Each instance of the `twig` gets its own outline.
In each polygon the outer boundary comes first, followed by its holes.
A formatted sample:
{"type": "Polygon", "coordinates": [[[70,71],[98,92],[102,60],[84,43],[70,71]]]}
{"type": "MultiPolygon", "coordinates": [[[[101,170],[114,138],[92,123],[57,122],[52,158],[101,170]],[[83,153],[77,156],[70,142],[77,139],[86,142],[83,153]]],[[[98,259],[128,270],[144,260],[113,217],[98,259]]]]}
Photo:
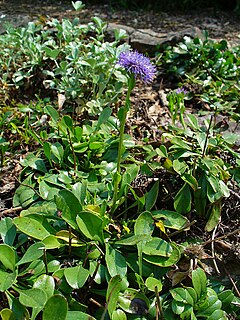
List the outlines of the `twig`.
{"type": "Polygon", "coordinates": [[[158,288],[156,285],[155,287],[156,303],[158,311],[157,314],[157,316],[159,312],[159,320],[164,320],[164,316],[162,308],[160,299],[159,295],[158,288]]]}
{"type": "Polygon", "coordinates": [[[213,262],[215,269],[217,273],[217,274],[221,274],[220,273],[215,257],[215,254],[214,241],[215,236],[217,228],[217,226],[216,226],[213,231],[212,235],[212,239],[211,246],[212,252],[213,262]]]}
{"type": "Polygon", "coordinates": [[[238,296],[239,297],[240,297],[240,293],[236,285],[228,271],[225,266],[223,266],[226,273],[234,288],[238,296]]]}
{"type": "Polygon", "coordinates": [[[108,306],[106,302],[105,307],[100,320],[104,320],[107,313],[108,306]]]}
{"type": "Polygon", "coordinates": [[[93,303],[97,306],[101,308],[103,307],[101,304],[94,299],[92,298],[90,298],[89,301],[93,303]]]}
{"type": "Polygon", "coordinates": [[[238,229],[237,229],[224,235],[220,237],[218,237],[214,239],[209,240],[203,243],[202,246],[206,246],[206,245],[211,243],[215,241],[221,240],[233,235],[240,232],[240,228],[238,229]]]}
{"type": "Polygon", "coordinates": [[[22,210],[23,208],[19,206],[20,207],[15,207],[1,211],[0,214],[0,216],[6,215],[7,214],[16,212],[22,210]]]}
{"type": "Polygon", "coordinates": [[[240,195],[233,190],[230,189],[230,193],[234,195],[239,201],[240,199],[240,195]]]}

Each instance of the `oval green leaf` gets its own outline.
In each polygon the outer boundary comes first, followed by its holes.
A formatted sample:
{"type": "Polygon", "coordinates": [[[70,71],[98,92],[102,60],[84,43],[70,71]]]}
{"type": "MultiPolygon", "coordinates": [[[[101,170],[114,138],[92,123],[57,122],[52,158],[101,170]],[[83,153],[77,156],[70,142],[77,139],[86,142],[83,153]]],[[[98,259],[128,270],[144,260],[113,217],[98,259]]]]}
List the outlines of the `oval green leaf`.
{"type": "Polygon", "coordinates": [[[172,249],[173,249],[172,253],[170,257],[156,256],[144,255],[143,258],[146,261],[152,264],[162,267],[168,267],[173,265],[178,262],[181,256],[181,253],[179,249],[175,244],[171,243],[172,249]]]}
{"type": "Polygon", "coordinates": [[[25,290],[19,290],[20,296],[19,295],[19,300],[21,304],[27,307],[38,308],[43,308],[43,307],[47,300],[47,294],[41,289],[35,288],[31,288],[33,289],[25,290]]]}
{"type": "Polygon", "coordinates": [[[40,222],[34,219],[27,217],[18,217],[13,219],[13,222],[18,229],[29,236],[37,239],[42,240],[50,234],[43,226],[40,222]]]}
{"type": "Polygon", "coordinates": [[[61,295],[55,295],[48,299],[48,300],[44,308],[42,318],[44,320],[66,320],[68,308],[68,305],[66,299],[61,295]]]}
{"type": "Polygon", "coordinates": [[[103,221],[100,217],[93,213],[88,211],[84,211],[84,212],[79,213],[76,219],[78,226],[80,230],[85,236],[91,240],[95,240],[100,242],[102,243],[104,242],[103,229],[103,221]]]}
{"type": "Polygon", "coordinates": [[[89,271],[85,269],[81,266],[80,265],[78,266],[64,269],[64,273],[66,280],[71,287],[75,289],[78,289],[82,287],[85,283],[86,282],[89,275],[89,271]]]}
{"type": "Polygon", "coordinates": [[[4,244],[0,244],[0,260],[4,267],[9,270],[14,271],[15,267],[15,252],[11,246],[4,244]]]}
{"type": "Polygon", "coordinates": [[[145,244],[142,250],[143,253],[153,256],[153,255],[158,256],[168,257],[170,256],[172,252],[172,248],[170,244],[166,241],[156,237],[153,238],[145,244]]]}
{"type": "Polygon", "coordinates": [[[43,254],[43,250],[45,249],[45,245],[41,242],[36,242],[38,243],[35,243],[29,247],[23,256],[20,260],[21,261],[18,261],[17,265],[19,265],[30,262],[34,261],[40,258],[43,254]]]}

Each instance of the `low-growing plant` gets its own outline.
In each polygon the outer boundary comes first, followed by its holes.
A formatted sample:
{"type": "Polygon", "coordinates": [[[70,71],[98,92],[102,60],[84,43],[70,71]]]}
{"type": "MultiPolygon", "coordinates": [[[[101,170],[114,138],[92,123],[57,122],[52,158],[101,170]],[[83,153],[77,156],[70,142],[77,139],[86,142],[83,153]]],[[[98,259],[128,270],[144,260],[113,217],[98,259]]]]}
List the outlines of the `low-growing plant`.
{"type": "MultiPolygon", "coordinates": [[[[215,120],[219,106],[213,93],[211,99],[215,113],[203,121],[191,114],[186,114],[186,93],[182,87],[168,95],[172,124],[162,135],[162,140],[156,148],[146,142],[139,145],[131,135],[125,133],[125,126],[130,106],[130,96],[138,78],[146,82],[152,82],[156,70],[148,58],[136,52],[124,51],[128,46],[118,46],[123,32],[116,33],[116,40],[112,42],[104,41],[106,24],[98,18],[93,18],[93,23],[82,26],[78,20],[52,20],[44,26],[31,23],[26,28],[9,30],[0,40],[6,49],[2,58],[4,69],[2,80],[5,84],[27,90],[26,84],[36,83],[39,74],[41,81],[59,91],[63,99],[71,99],[76,111],[81,112],[81,116],[72,113],[72,108],[63,108],[61,101],[54,107],[48,97],[43,101],[39,98],[36,104],[20,104],[16,107],[4,106],[0,114],[1,135],[0,139],[1,165],[5,164],[4,154],[6,150],[14,152],[19,145],[18,155],[23,169],[18,178],[19,185],[13,197],[13,209],[1,211],[0,232],[0,288],[1,306],[0,315],[2,320],[39,319],[47,320],[96,319],[124,320],[129,319],[205,319],[212,320],[227,319],[227,314],[239,317],[239,301],[232,292],[208,283],[205,272],[199,268],[201,261],[190,255],[176,235],[191,227],[190,215],[207,219],[206,230],[211,231],[218,223],[223,199],[229,196],[231,183],[239,183],[239,154],[235,147],[237,135],[222,132],[215,120]],[[172,191],[168,194],[171,203],[159,201],[162,180],[159,175],[170,174],[172,191]],[[179,279],[171,277],[177,264],[186,258],[188,262],[188,270],[180,275],[179,279]],[[116,98],[122,93],[125,84],[128,90],[121,105],[115,105],[116,98]],[[146,188],[139,188],[137,182],[145,176],[147,180],[146,188]],[[20,213],[10,217],[11,210],[20,213]],[[16,40],[16,50],[12,45],[16,40]]],[[[220,83],[210,81],[208,85],[214,90],[224,91],[220,83]]],[[[80,0],[72,4],[77,11],[84,5],[80,0]]]]}
{"type": "Polygon", "coordinates": [[[75,106],[78,113],[87,112],[92,115],[99,114],[105,106],[109,105],[116,101],[122,91],[123,84],[126,83],[126,79],[119,69],[116,63],[119,53],[128,48],[127,44],[120,44],[120,40],[125,38],[125,32],[115,30],[115,40],[111,42],[106,41],[105,36],[107,24],[97,17],[94,17],[92,22],[86,25],[81,25],[78,17],[71,21],[65,18],[61,21],[54,19],[46,22],[46,26],[32,22],[29,23],[27,27],[18,28],[8,27],[6,34],[0,36],[0,47],[3,52],[1,59],[2,70],[0,76],[2,87],[2,93],[8,95],[8,88],[20,88],[30,91],[36,87],[52,89],[64,95],[67,99],[75,102],[75,106]]]}
{"type": "Polygon", "coordinates": [[[227,290],[223,291],[218,294],[209,286],[207,286],[207,279],[205,274],[203,270],[199,268],[193,270],[191,275],[193,287],[182,287],[171,289],[170,292],[173,299],[169,307],[171,307],[171,312],[169,309],[168,317],[165,319],[170,319],[169,317],[172,311],[174,315],[178,315],[178,319],[195,319],[202,318],[210,320],[219,320],[228,319],[227,315],[233,312],[234,308],[234,303],[236,300],[231,290],[227,290]],[[222,310],[222,306],[223,308],[228,311],[228,314],[222,310]]]}
{"type": "Polygon", "coordinates": [[[238,152],[232,148],[239,136],[233,133],[221,133],[213,126],[213,115],[202,123],[193,114],[188,114],[185,119],[183,128],[179,127],[169,126],[169,132],[163,132],[163,140],[167,147],[163,145],[159,148],[155,149],[147,159],[158,156],[165,160],[165,166],[169,172],[182,180],[181,188],[175,191],[173,204],[176,211],[182,214],[186,214],[190,212],[194,209],[197,215],[205,217],[208,219],[206,230],[210,231],[216,226],[219,220],[222,206],[222,199],[230,196],[231,182],[232,179],[236,179],[236,183],[240,183],[237,174],[240,156],[238,152]],[[218,154],[224,154],[225,158],[220,158],[218,154]]]}
{"type": "Polygon", "coordinates": [[[239,114],[239,58],[240,46],[229,47],[227,41],[223,40],[219,42],[214,41],[207,38],[204,40],[197,38],[193,39],[186,36],[183,41],[174,46],[169,46],[165,48],[164,52],[159,60],[159,65],[166,70],[168,74],[175,77],[176,81],[180,81],[186,84],[198,87],[197,92],[201,100],[207,102],[214,110],[214,103],[218,102],[220,111],[220,105],[222,112],[231,114],[235,113],[239,114]]]}

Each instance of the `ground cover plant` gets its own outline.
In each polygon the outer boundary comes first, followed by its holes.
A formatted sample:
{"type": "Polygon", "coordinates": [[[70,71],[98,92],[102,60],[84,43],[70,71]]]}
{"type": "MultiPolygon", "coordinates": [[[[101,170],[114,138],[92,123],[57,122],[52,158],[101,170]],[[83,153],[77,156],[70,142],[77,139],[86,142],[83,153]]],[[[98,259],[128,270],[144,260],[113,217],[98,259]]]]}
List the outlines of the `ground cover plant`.
{"type": "MultiPolygon", "coordinates": [[[[239,137],[236,132],[228,130],[228,122],[218,122],[218,116],[225,115],[237,126],[239,119],[239,48],[229,48],[226,42],[217,43],[207,40],[185,38],[176,46],[170,46],[151,60],[122,42],[126,35],[121,31],[115,31],[115,40],[109,42],[105,34],[106,23],[96,17],[86,26],[77,19],[59,21],[55,19],[41,23],[30,23],[24,28],[10,28],[0,37],[1,57],[1,79],[0,142],[1,170],[6,172],[16,160],[21,166],[15,174],[18,185],[11,198],[10,208],[1,208],[0,235],[0,315],[3,320],[10,319],[114,319],[202,319],[215,320],[240,318],[240,301],[238,283],[222,283],[204,263],[204,256],[209,257],[209,266],[222,262],[214,253],[214,244],[231,236],[238,238],[238,226],[221,236],[214,236],[222,217],[226,200],[240,189],[240,155],[238,151],[239,137]],[[162,132],[160,141],[150,142],[147,138],[140,142],[126,127],[132,104],[131,96],[137,86],[150,84],[159,76],[172,79],[174,87],[167,91],[168,107],[171,123],[162,132]],[[208,236],[206,240],[191,232],[197,223],[208,236]],[[192,105],[201,110],[193,115],[187,112],[192,105]]],[[[83,4],[79,1],[72,4],[76,10],[81,10],[83,4]]],[[[235,250],[235,260],[239,259],[235,250]]]]}

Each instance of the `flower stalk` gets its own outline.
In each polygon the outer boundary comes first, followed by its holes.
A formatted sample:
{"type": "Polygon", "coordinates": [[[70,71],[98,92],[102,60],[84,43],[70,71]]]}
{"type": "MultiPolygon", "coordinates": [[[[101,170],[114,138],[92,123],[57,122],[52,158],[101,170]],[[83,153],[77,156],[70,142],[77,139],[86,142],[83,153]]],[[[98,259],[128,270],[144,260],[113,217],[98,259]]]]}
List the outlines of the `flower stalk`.
{"type": "Polygon", "coordinates": [[[128,82],[128,89],[124,106],[119,109],[118,114],[118,118],[120,122],[119,137],[118,151],[117,164],[117,169],[114,175],[113,184],[113,200],[111,210],[111,214],[115,211],[117,207],[117,203],[119,196],[119,185],[121,181],[121,166],[122,156],[124,148],[124,131],[128,112],[130,108],[130,96],[135,85],[136,78],[139,78],[146,83],[152,82],[156,72],[156,68],[152,65],[149,59],[136,51],[133,52],[129,51],[120,53],[118,64],[126,70],[129,75],[128,82]]]}
{"type": "Polygon", "coordinates": [[[121,165],[122,155],[124,147],[123,143],[124,139],[124,131],[126,122],[127,114],[130,108],[130,96],[133,89],[135,85],[135,79],[133,74],[131,74],[128,80],[128,89],[125,102],[125,105],[121,108],[120,109],[118,113],[118,117],[120,122],[119,139],[118,147],[117,168],[116,175],[115,173],[114,180],[114,185],[113,202],[111,212],[113,213],[116,209],[116,204],[118,197],[118,189],[121,178],[121,165]]]}

